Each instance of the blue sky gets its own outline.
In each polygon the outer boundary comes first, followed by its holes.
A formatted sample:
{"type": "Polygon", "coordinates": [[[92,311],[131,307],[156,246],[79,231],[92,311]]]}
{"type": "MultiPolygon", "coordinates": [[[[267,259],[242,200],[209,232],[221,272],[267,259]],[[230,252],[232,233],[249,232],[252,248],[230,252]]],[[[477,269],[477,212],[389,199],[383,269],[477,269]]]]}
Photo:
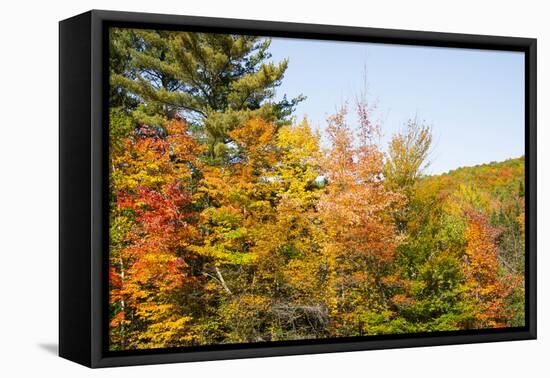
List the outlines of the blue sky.
{"type": "Polygon", "coordinates": [[[322,131],[326,124],[326,117],[346,101],[351,105],[363,89],[366,77],[367,100],[377,106],[373,116],[381,121],[383,135],[382,142],[385,146],[392,134],[403,129],[408,119],[413,118],[424,121],[432,127],[434,139],[430,166],[426,173],[440,173],[462,166],[469,166],[524,155],[524,53],[393,45],[273,38],[270,50],[275,62],[288,57],[289,66],[282,84],[276,93],[279,99],[285,92],[290,98],[303,93],[308,98],[297,107],[296,114],[299,121],[306,115],[312,125],[322,131]]]}

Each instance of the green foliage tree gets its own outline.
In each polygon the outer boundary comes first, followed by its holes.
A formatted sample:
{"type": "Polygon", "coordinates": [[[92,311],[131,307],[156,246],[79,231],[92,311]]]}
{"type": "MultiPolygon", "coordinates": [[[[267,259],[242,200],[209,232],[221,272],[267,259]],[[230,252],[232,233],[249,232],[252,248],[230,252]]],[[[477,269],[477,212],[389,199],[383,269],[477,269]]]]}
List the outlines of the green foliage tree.
{"type": "Polygon", "coordinates": [[[384,166],[384,174],[386,181],[386,186],[393,190],[398,190],[410,197],[415,185],[422,176],[430,163],[428,159],[432,142],[432,136],[430,127],[415,120],[409,120],[404,131],[394,135],[389,144],[386,162],[384,166]]]}

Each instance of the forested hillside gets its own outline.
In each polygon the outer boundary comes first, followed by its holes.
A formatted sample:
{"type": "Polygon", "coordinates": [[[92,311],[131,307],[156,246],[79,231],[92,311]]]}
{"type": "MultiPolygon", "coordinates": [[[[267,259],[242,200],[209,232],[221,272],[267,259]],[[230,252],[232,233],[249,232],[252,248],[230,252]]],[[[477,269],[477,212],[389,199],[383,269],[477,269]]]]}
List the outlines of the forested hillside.
{"type": "Polygon", "coordinates": [[[368,103],[363,99],[329,117],[321,131],[328,141],[328,148],[321,147],[321,132],[314,132],[306,120],[294,120],[293,109],[304,97],[274,101],[275,91],[282,81],[289,61],[269,62],[269,39],[247,36],[122,29],[111,29],[110,158],[110,350],[120,350],[455,330],[517,326],[524,323],[524,215],[523,158],[456,170],[440,176],[425,176],[432,139],[430,127],[412,121],[385,146],[379,145],[381,126],[372,121],[368,103]],[[358,123],[349,125],[348,110],[356,112],[358,123]]]}

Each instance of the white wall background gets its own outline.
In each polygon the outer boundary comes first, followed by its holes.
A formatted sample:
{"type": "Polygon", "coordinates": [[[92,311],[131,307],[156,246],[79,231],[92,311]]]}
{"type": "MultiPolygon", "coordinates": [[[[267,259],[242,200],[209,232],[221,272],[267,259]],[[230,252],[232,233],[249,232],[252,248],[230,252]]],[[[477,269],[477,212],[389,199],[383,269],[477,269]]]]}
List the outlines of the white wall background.
{"type": "Polygon", "coordinates": [[[550,373],[550,327],[545,320],[550,315],[548,297],[550,280],[550,261],[544,253],[550,246],[550,172],[546,167],[550,159],[550,133],[546,127],[550,113],[547,107],[550,88],[550,29],[545,1],[467,0],[452,2],[437,0],[380,0],[376,1],[340,0],[330,2],[289,0],[262,1],[256,0],[197,0],[131,0],[127,1],[81,0],[64,4],[46,1],[8,0],[1,4],[0,38],[0,375],[4,377],[37,376],[174,377],[351,377],[359,376],[412,377],[540,377],[550,373]],[[93,370],[86,369],[56,356],[57,341],[58,155],[58,21],[93,8],[195,15],[436,31],[538,37],[539,209],[539,340],[531,341],[346,353],[93,370]]]}

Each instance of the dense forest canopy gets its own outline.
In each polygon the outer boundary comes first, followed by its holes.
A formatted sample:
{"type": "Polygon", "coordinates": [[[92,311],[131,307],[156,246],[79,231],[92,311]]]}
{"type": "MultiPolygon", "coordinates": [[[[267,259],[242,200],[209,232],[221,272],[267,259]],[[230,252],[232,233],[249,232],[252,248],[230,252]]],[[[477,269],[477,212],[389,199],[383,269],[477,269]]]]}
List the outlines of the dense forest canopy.
{"type": "Polygon", "coordinates": [[[292,115],[295,107],[305,96],[275,102],[275,93],[291,61],[270,62],[270,39],[248,36],[112,28],[110,36],[110,299],[110,350],[121,350],[422,332],[524,326],[524,253],[525,249],[524,158],[459,169],[435,177],[426,174],[432,142],[431,128],[412,119],[385,147],[379,144],[380,125],[372,121],[367,101],[360,100],[353,106],[344,106],[328,119],[324,131],[328,146],[320,144],[321,136],[304,120],[297,122],[292,115]],[[356,112],[357,124],[350,125],[348,112],[356,112]]]}

